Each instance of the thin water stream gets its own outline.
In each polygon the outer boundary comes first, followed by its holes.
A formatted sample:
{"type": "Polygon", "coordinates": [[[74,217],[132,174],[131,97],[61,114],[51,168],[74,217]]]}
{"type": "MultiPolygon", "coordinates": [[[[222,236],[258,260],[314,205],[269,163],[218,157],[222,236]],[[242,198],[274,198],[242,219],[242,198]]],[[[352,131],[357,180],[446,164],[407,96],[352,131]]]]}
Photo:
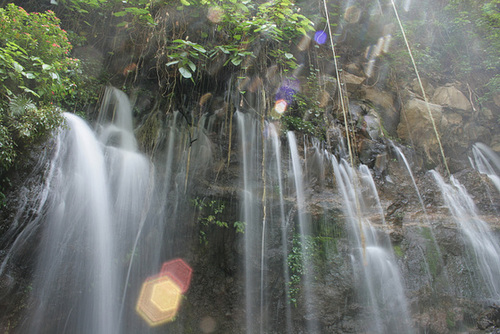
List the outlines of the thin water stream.
{"type": "Polygon", "coordinates": [[[377,333],[413,333],[414,329],[409,321],[409,312],[405,294],[403,281],[393,254],[390,240],[386,234],[376,229],[372,220],[376,218],[384,224],[383,216],[380,211],[380,203],[371,175],[362,165],[358,172],[344,160],[339,163],[333,154],[331,160],[338,190],[343,198],[343,210],[352,245],[352,251],[351,255],[358,298],[362,304],[370,306],[363,310],[370,321],[366,323],[370,331],[377,333]]]}
{"type": "Polygon", "coordinates": [[[500,300],[500,267],[500,243],[486,222],[480,218],[478,211],[471,197],[465,188],[453,175],[450,179],[450,183],[446,183],[442,176],[435,171],[430,171],[441,191],[446,206],[449,210],[455,222],[462,233],[468,245],[471,258],[470,266],[478,268],[479,275],[478,280],[475,284],[477,297],[485,298],[498,303],[500,300]]]}

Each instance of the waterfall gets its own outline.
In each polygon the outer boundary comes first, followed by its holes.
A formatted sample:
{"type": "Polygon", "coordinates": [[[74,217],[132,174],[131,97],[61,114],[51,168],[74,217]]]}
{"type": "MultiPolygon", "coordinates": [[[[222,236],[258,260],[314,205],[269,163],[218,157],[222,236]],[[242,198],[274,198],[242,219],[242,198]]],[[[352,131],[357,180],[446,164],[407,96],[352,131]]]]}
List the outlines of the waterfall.
{"type": "MultiPolygon", "coordinates": [[[[214,149],[214,142],[227,139],[212,132],[219,124],[208,114],[192,125],[181,111],[168,114],[161,122],[164,129],[150,159],[139,153],[133,133],[132,107],[123,92],[108,87],[95,129],[74,114],[64,114],[67,124],[58,135],[49,158],[41,159],[39,169],[45,169],[36,198],[23,200],[14,221],[1,240],[10,247],[3,255],[0,271],[1,284],[9,277],[10,263],[24,260],[23,252],[37,255],[30,283],[30,299],[18,330],[31,333],[139,333],[155,331],[136,314],[135,305],[142,282],[159,271],[164,261],[177,257],[187,257],[201,267],[194,268],[195,293],[185,295],[188,305],[166,330],[180,333],[192,330],[202,308],[215,313],[219,300],[209,307],[195,299],[206,293],[214,297],[242,296],[227,307],[234,318],[231,330],[249,333],[294,333],[298,329],[313,333],[327,333],[342,327],[343,316],[358,329],[373,333],[414,333],[406,295],[405,285],[397,263],[407,265],[403,257],[396,258],[389,236],[394,227],[386,224],[382,202],[370,169],[365,164],[355,167],[327,152],[319,140],[306,138],[301,142],[290,130],[281,139],[277,122],[261,119],[256,111],[235,113],[237,139],[233,149],[241,156],[226,167],[224,148],[214,149]],[[212,234],[204,247],[199,247],[200,216],[217,214],[193,207],[194,200],[212,199],[232,201],[232,195],[238,199],[224,218],[228,228],[212,225],[204,231],[212,234]],[[209,268],[210,276],[198,269],[216,262],[230,261],[231,268],[209,268]],[[237,234],[230,224],[237,220],[245,223],[245,234],[237,234]],[[233,252],[231,260],[226,259],[227,251],[233,252]],[[216,291],[203,291],[216,286],[216,291]]],[[[476,269],[474,285],[481,299],[499,302],[500,250],[493,233],[479,215],[464,187],[452,177],[449,185],[433,171],[447,207],[469,246],[470,268],[476,269]]],[[[499,165],[496,156],[483,145],[475,145],[473,166],[494,180],[499,165]]],[[[407,224],[405,233],[431,226],[417,182],[403,153],[393,146],[408,172],[425,216],[425,224],[407,224]]],[[[427,268],[429,286],[434,289],[437,284],[427,268]]],[[[345,148],[339,136],[337,151],[345,156],[345,148]]],[[[418,262],[423,266],[427,256],[421,248],[418,262]]],[[[434,248],[440,250],[433,235],[434,248]]],[[[439,253],[443,271],[446,266],[439,253]]]]}
{"type": "Polygon", "coordinates": [[[259,312],[261,303],[259,299],[261,295],[260,290],[262,287],[260,280],[261,249],[262,225],[263,224],[261,207],[259,199],[260,188],[260,161],[261,133],[259,124],[253,114],[238,112],[236,114],[238,126],[240,150],[242,157],[242,186],[241,201],[242,211],[241,216],[246,225],[244,240],[244,269],[245,291],[246,331],[250,334],[257,333],[256,327],[262,320],[263,315],[259,312]]]}
{"type": "Polygon", "coordinates": [[[474,285],[477,289],[477,297],[481,296],[496,302],[500,301],[500,258],[500,244],[487,223],[478,215],[476,206],[465,188],[453,175],[450,179],[450,184],[446,183],[440,174],[435,171],[430,171],[436,181],[441,191],[444,202],[446,206],[449,210],[455,222],[465,238],[471,254],[471,266],[478,266],[479,278],[474,285]]]}
{"type": "MultiPolygon", "coordinates": [[[[138,237],[145,222],[149,208],[151,169],[149,161],[137,151],[132,129],[130,104],[122,92],[108,88],[101,110],[109,110],[113,104],[113,120],[101,119],[103,123],[99,125],[99,137],[82,119],[72,114],[64,113],[67,128],[62,129],[57,137],[49,167],[45,173],[43,187],[37,200],[37,213],[17,236],[10,249],[10,254],[20,253],[32,242],[37,248],[36,266],[33,273],[31,300],[21,327],[25,332],[36,333],[56,332],[63,333],[117,333],[121,331],[121,319],[133,262],[136,257],[138,237]]],[[[6,256],[2,264],[2,272],[11,258],[6,256]]]]}
{"type": "Polygon", "coordinates": [[[311,224],[306,213],[306,205],[303,181],[303,174],[295,136],[293,132],[288,132],[287,137],[289,142],[293,176],[294,180],[299,230],[301,245],[301,255],[303,269],[304,267],[302,288],[304,289],[304,301],[306,304],[306,319],[308,319],[307,326],[308,333],[316,333],[319,331],[317,321],[315,317],[315,299],[312,288],[313,279],[312,278],[312,272],[313,270],[311,261],[307,255],[307,237],[311,235],[311,224]]]}
{"type": "Polygon", "coordinates": [[[113,333],[117,332],[118,306],[116,302],[120,287],[114,262],[116,257],[113,233],[112,208],[108,188],[104,152],[92,131],[82,120],[71,114],[65,115],[69,130],[62,133],[58,139],[63,147],[53,159],[57,169],[51,181],[52,192],[50,202],[43,228],[34,278],[32,299],[34,305],[25,325],[29,333],[47,332],[49,323],[45,320],[61,318],[52,330],[56,332],[74,332],[113,333]]]}
{"type": "MultiPolygon", "coordinates": [[[[279,217],[281,232],[281,239],[283,263],[283,276],[285,295],[288,299],[290,293],[289,284],[289,273],[287,259],[289,251],[288,252],[287,237],[288,232],[287,218],[285,214],[285,206],[283,194],[284,190],[283,188],[281,158],[281,149],[278,134],[274,124],[270,123],[269,126],[269,133],[272,143],[272,147],[274,154],[276,166],[276,176],[278,184],[279,206],[279,217]]],[[[285,319],[286,329],[285,333],[291,333],[292,329],[291,306],[289,302],[285,301],[285,319]]]]}
{"type": "Polygon", "coordinates": [[[339,193],[343,196],[343,210],[350,234],[352,245],[351,259],[353,263],[355,282],[360,301],[366,305],[367,318],[372,320],[368,324],[370,331],[376,333],[412,333],[413,329],[408,321],[410,319],[402,280],[391,248],[391,244],[387,235],[377,230],[373,224],[377,219],[383,224],[378,196],[371,176],[365,166],[361,165],[359,171],[354,170],[344,159],[339,164],[332,154],[331,160],[339,193]]]}
{"type": "Polygon", "coordinates": [[[135,151],[137,147],[137,144],[133,132],[132,107],[128,97],[124,92],[114,87],[106,87],[98,118],[98,125],[102,127],[100,136],[100,140],[107,145],[114,145],[126,150],[135,151]]]}
{"type": "Polygon", "coordinates": [[[474,159],[472,162],[472,164],[479,172],[487,175],[491,180],[500,193],[500,178],[498,175],[500,171],[500,157],[490,148],[486,145],[482,143],[476,143],[473,147],[472,151],[474,159]]]}

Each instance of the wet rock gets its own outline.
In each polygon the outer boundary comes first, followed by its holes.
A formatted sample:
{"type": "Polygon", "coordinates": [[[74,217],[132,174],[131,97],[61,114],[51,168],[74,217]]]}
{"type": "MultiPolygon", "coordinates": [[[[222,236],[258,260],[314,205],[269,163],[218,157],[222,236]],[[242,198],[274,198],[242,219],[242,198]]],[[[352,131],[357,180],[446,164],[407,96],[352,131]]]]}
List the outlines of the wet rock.
{"type": "Polygon", "coordinates": [[[472,111],[472,105],[462,92],[455,87],[456,86],[448,85],[446,86],[438,87],[431,98],[431,102],[446,107],[451,108],[463,113],[472,111]]]}
{"type": "Polygon", "coordinates": [[[408,200],[403,197],[398,199],[390,205],[387,209],[386,217],[385,218],[388,223],[390,223],[395,226],[401,227],[403,224],[403,220],[405,212],[405,208],[408,204],[408,200]]]}
{"type": "Polygon", "coordinates": [[[380,121],[378,114],[373,110],[371,110],[368,114],[363,117],[363,124],[362,122],[363,131],[370,139],[375,140],[379,139],[382,133],[380,121]]]}
{"type": "Polygon", "coordinates": [[[479,317],[477,321],[477,327],[482,330],[490,329],[491,328],[500,329],[500,306],[494,304],[489,307],[489,309],[482,313],[479,317]]]}
{"type": "Polygon", "coordinates": [[[359,158],[362,163],[370,167],[373,167],[377,156],[381,154],[385,151],[385,145],[375,141],[366,139],[360,142],[359,147],[359,158]]]}
{"type": "Polygon", "coordinates": [[[375,163],[374,167],[375,175],[378,176],[382,175],[387,168],[388,166],[388,157],[387,152],[382,152],[384,153],[378,154],[375,158],[375,163]]]}
{"type": "Polygon", "coordinates": [[[498,153],[500,153],[500,134],[496,134],[494,135],[493,135],[489,145],[492,150],[498,153]]]}
{"type": "MultiPolygon", "coordinates": [[[[479,120],[483,121],[484,122],[490,122],[494,120],[494,115],[491,109],[487,108],[481,108],[479,112],[479,120]]],[[[490,127],[494,125],[492,124],[487,123],[484,125],[490,126],[490,127]]]]}

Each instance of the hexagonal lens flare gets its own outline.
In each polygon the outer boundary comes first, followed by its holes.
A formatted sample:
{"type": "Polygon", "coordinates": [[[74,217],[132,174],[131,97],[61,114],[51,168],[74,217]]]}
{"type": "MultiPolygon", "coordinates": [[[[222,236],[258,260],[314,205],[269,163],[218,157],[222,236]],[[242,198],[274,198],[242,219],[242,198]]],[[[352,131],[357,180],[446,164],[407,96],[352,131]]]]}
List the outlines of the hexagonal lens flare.
{"type": "Polygon", "coordinates": [[[172,260],[164,263],[161,270],[161,274],[164,274],[168,276],[178,284],[184,294],[188,290],[191,280],[192,272],[191,268],[186,262],[179,258],[179,259],[172,260]]]}
{"type": "Polygon", "coordinates": [[[172,321],[175,317],[179,309],[183,293],[186,292],[190,285],[192,270],[182,259],[176,259],[163,264],[161,272],[157,275],[148,277],[142,286],[136,307],[138,314],[151,326],[157,326],[172,321]]]}

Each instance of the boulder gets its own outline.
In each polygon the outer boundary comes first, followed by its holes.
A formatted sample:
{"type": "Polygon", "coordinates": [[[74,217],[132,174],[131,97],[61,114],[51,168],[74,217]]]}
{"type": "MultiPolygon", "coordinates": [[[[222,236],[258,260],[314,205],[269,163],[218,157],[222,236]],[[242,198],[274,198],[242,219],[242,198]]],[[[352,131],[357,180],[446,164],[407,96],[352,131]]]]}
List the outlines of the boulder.
{"type": "MultiPolygon", "coordinates": [[[[421,82],[427,96],[431,96],[435,93],[435,89],[429,82],[426,78],[421,78],[421,82]]],[[[410,89],[415,93],[421,97],[423,98],[422,89],[418,80],[419,79],[415,79],[411,82],[410,87],[410,89]]]]}
{"type": "Polygon", "coordinates": [[[416,147],[424,150],[429,160],[433,162],[439,161],[440,151],[438,142],[432,122],[431,114],[439,134],[443,121],[443,109],[440,105],[432,104],[416,98],[411,98],[403,107],[403,111],[400,122],[397,128],[397,134],[401,139],[411,143],[416,147]]]}
{"type": "Polygon", "coordinates": [[[454,86],[450,85],[438,87],[435,91],[432,97],[431,102],[442,106],[454,109],[463,113],[472,111],[472,106],[470,102],[464,94],[454,86]]]}
{"type": "Polygon", "coordinates": [[[363,116],[363,121],[362,128],[363,126],[363,131],[370,139],[375,140],[379,139],[382,133],[379,116],[374,110],[370,110],[368,114],[363,116]]]}
{"type": "Polygon", "coordinates": [[[394,105],[394,98],[393,94],[378,89],[374,87],[363,86],[361,89],[361,98],[370,102],[377,107],[376,109],[380,117],[382,125],[387,132],[392,136],[396,136],[397,131],[397,127],[400,120],[400,116],[394,105]]]}
{"type": "Polygon", "coordinates": [[[357,76],[348,72],[344,72],[342,76],[342,78],[346,86],[348,92],[351,93],[358,90],[359,88],[365,80],[365,78],[363,77],[357,76]]]}

